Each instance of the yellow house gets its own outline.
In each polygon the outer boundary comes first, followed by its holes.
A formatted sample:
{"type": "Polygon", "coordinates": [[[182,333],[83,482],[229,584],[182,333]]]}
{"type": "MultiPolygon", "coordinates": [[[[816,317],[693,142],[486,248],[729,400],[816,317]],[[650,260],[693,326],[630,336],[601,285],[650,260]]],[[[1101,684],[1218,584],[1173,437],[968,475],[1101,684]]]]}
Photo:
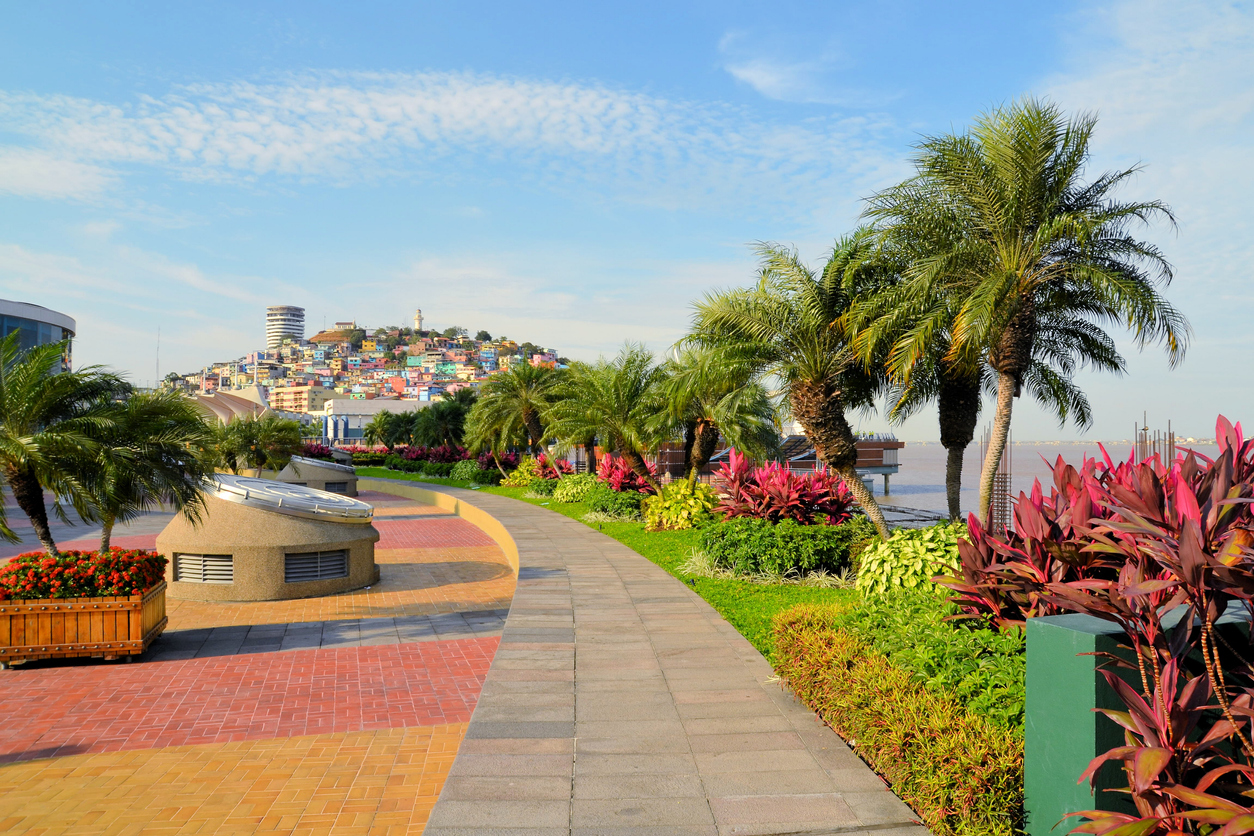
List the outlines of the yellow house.
{"type": "Polygon", "coordinates": [[[370,338],[363,340],[361,348],[362,351],[378,351],[378,344],[376,339],[370,338]]]}

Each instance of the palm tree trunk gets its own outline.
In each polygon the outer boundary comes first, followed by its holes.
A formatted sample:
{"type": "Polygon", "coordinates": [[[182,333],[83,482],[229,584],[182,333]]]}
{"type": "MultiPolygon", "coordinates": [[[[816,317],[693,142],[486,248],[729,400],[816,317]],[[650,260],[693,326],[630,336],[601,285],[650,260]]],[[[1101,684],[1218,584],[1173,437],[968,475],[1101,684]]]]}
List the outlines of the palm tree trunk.
{"type": "Polygon", "coordinates": [[[691,421],[686,421],[684,428],[684,436],[683,459],[682,464],[684,474],[690,477],[693,468],[692,461],[693,453],[697,440],[697,436],[699,423],[691,421]]]}
{"type": "Polygon", "coordinates": [[[524,409],[522,415],[523,421],[528,437],[532,453],[538,455],[543,452],[542,442],[543,438],[543,429],[538,412],[533,409],[524,409]]]}
{"type": "Polygon", "coordinates": [[[979,375],[942,374],[938,395],[938,416],[941,442],[947,451],[946,474],[946,491],[949,516],[952,522],[959,520],[961,515],[961,486],[964,451],[973,439],[981,405],[979,375]]]}
{"type": "Polygon", "coordinates": [[[497,452],[493,449],[491,453],[493,461],[502,475],[502,477],[507,477],[508,475],[501,464],[497,452]]]}
{"type": "Polygon", "coordinates": [[[718,443],[720,432],[717,424],[711,421],[702,421],[697,423],[694,433],[694,443],[691,451],[688,478],[690,486],[696,484],[701,470],[708,464],[718,443]]]}
{"type": "Polygon", "coordinates": [[[10,469],[6,477],[19,507],[30,519],[35,533],[47,553],[53,557],[58,557],[59,553],[49,527],[42,487],[30,467],[10,469]]]}
{"type": "Polygon", "coordinates": [[[588,473],[593,474],[596,472],[597,464],[595,448],[595,439],[587,442],[583,445],[587,460],[588,473]]]}
{"type": "Polygon", "coordinates": [[[111,545],[111,535],[116,521],[110,516],[106,516],[102,521],[102,527],[100,545],[100,553],[103,555],[109,553],[111,545]]]}
{"type": "Polygon", "coordinates": [[[888,539],[890,533],[881,509],[856,472],[857,450],[854,434],[844,415],[841,391],[824,382],[809,381],[792,384],[789,394],[793,414],[802,426],[808,439],[814,445],[817,458],[841,475],[855,499],[874,525],[882,539],[888,539]]]}
{"type": "Polygon", "coordinates": [[[624,449],[622,455],[634,472],[657,493],[661,494],[661,487],[655,478],[649,471],[644,459],[642,455],[636,451],[632,450],[624,449]]]}
{"type": "Polygon", "coordinates": [[[1015,376],[1004,372],[998,372],[998,382],[997,401],[989,447],[983,465],[981,474],[979,515],[982,525],[987,529],[990,520],[994,481],[1006,444],[1011,421],[1013,400],[1017,386],[1015,376]]]}

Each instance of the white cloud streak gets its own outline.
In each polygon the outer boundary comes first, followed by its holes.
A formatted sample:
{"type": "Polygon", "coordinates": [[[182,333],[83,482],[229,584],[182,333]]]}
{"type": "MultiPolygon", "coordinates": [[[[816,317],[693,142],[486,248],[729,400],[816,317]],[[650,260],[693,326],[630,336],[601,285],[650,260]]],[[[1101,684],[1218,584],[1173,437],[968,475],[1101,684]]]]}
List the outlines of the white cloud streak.
{"type": "Polygon", "coordinates": [[[478,74],[334,74],[290,77],[269,83],[202,84],[182,87],[161,98],[146,97],[122,106],[69,97],[0,92],[0,116],[9,131],[23,135],[50,158],[71,161],[100,178],[135,167],[158,166],[187,178],[250,181],[265,177],[310,178],[346,183],[388,175],[449,176],[449,171],[487,172],[504,163],[514,176],[558,183],[613,181],[618,188],[657,201],[710,203],[734,194],[742,201],[817,196],[836,177],[848,180],[884,164],[876,137],[888,128],[882,120],[863,118],[819,120],[798,124],[765,124],[753,114],[723,105],[674,101],[594,84],[545,82],[478,74]]]}

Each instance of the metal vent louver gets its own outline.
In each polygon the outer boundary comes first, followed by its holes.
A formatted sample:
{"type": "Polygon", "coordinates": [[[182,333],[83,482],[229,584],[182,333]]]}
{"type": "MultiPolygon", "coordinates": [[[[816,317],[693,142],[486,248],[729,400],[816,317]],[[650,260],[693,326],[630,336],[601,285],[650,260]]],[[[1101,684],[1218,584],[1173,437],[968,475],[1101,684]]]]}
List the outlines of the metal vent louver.
{"type": "Polygon", "coordinates": [[[348,552],[344,550],[322,552],[289,554],[285,556],[285,583],[295,583],[348,577],[348,552]]]}
{"type": "Polygon", "coordinates": [[[348,482],[329,482],[331,481],[325,483],[324,488],[327,492],[336,493],[346,493],[348,489],[348,482]]]}
{"type": "Polygon", "coordinates": [[[174,581],[179,582],[216,584],[233,584],[233,556],[228,554],[180,554],[175,555],[174,581]]]}

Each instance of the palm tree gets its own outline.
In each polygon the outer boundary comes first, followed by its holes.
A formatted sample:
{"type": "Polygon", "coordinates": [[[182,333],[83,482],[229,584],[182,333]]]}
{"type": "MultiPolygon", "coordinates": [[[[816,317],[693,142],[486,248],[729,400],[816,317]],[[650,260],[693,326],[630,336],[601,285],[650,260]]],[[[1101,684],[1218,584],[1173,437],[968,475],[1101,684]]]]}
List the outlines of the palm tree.
{"type": "Polygon", "coordinates": [[[753,368],[728,364],[718,352],[680,346],[666,365],[667,376],[662,389],[666,409],[658,415],[659,428],[682,427],[684,434],[684,468],[689,484],[695,483],[702,468],[710,461],[721,436],[731,445],[755,458],[764,459],[779,445],[775,410],[764,387],[753,379],[753,368]]]}
{"type": "Polygon", "coordinates": [[[542,453],[545,432],[543,420],[559,380],[559,375],[556,369],[519,364],[491,378],[481,387],[478,401],[472,409],[482,432],[491,432],[504,438],[514,437],[520,430],[525,433],[532,453],[542,453]]]}
{"type": "Polygon", "coordinates": [[[111,424],[99,436],[94,458],[88,460],[82,481],[88,486],[96,516],[102,524],[100,552],[109,552],[112,530],[117,522],[125,522],[157,504],[183,511],[195,522],[203,505],[202,487],[212,471],[202,451],[213,434],[191,401],[176,393],[160,392],[149,394],[134,394],[114,406],[110,413],[111,424]]]}
{"type": "Polygon", "coordinates": [[[876,501],[855,470],[857,456],[856,439],[846,416],[847,409],[870,407],[880,382],[876,374],[868,373],[856,355],[843,329],[832,326],[846,314],[853,299],[874,291],[881,279],[866,263],[870,247],[867,236],[861,233],[838,240],[822,273],[818,276],[801,262],[796,252],[769,243],[758,247],[762,265],[756,287],[715,292],[696,304],[693,329],[687,340],[693,345],[717,352],[726,364],[752,367],[756,378],[773,377],[782,383],[787,410],[800,422],[819,459],[841,476],[883,539],[889,536],[888,526],[876,501]]]}
{"type": "Polygon", "coordinates": [[[415,414],[411,436],[414,442],[431,446],[440,445],[461,445],[464,441],[466,418],[478,398],[472,389],[459,389],[456,393],[415,414]]]}
{"type": "MultiPolygon", "coordinates": [[[[130,389],[121,378],[95,365],[76,371],[61,371],[68,343],[50,343],[21,351],[17,331],[0,340],[0,472],[22,511],[29,517],[35,534],[50,556],[59,554],[49,526],[43,491],[47,489],[53,493],[53,510],[59,519],[69,522],[61,503],[69,502],[83,519],[94,519],[90,493],[80,477],[85,463],[96,455],[99,439],[112,425],[112,402],[130,389]]],[[[12,543],[21,539],[10,529],[0,505],[0,536],[12,543]]]]}
{"type": "Polygon", "coordinates": [[[565,439],[583,439],[591,435],[601,438],[605,446],[618,452],[637,475],[659,493],[660,486],[644,458],[669,432],[660,430],[655,417],[665,410],[661,388],[666,378],[666,368],[655,363],[652,353],[640,345],[627,344],[615,359],[591,364],[575,362],[571,364],[569,377],[562,389],[563,398],[555,399],[549,411],[553,436],[565,439]]]}
{"type": "Polygon", "coordinates": [[[254,469],[258,475],[265,469],[282,470],[302,448],[301,425],[296,421],[281,418],[271,413],[258,417],[242,417],[225,424],[213,426],[210,445],[219,465],[224,466],[236,474],[245,469],[254,469]]]}
{"type": "Polygon", "coordinates": [[[1069,378],[1075,368],[1088,365],[1119,372],[1124,364],[1104,326],[1116,322],[1130,329],[1138,347],[1163,342],[1173,365],[1183,358],[1190,330],[1184,317],[1158,293],[1172,278],[1172,268],[1157,247],[1134,238],[1133,227],[1158,218],[1175,221],[1162,202],[1120,202],[1112,195],[1138,168],[1105,173],[1086,183],[1082,178],[1096,119],[1086,113],[1068,121],[1056,105],[1031,99],[982,115],[969,133],[928,138],[919,145],[914,179],[872,197],[867,213],[881,232],[903,242],[916,238],[928,241],[929,254],[910,263],[906,275],[907,292],[919,299],[941,297],[961,300],[952,318],[952,338],[944,360],[964,369],[986,364],[995,378],[997,397],[990,445],[981,473],[979,513],[987,524],[994,477],[1009,431],[1014,400],[1027,385],[1049,393],[1079,417],[1088,406],[1069,378]]]}

